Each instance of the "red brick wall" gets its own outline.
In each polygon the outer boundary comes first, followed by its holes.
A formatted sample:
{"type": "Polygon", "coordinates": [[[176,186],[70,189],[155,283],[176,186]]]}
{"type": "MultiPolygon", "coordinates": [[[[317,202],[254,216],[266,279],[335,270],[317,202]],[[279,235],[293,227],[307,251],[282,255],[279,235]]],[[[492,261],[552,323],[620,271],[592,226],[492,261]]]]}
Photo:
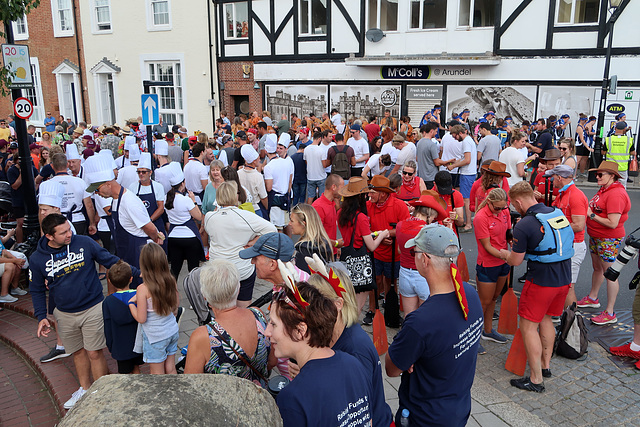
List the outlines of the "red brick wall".
{"type": "MultiPolygon", "coordinates": [[[[52,12],[50,0],[41,0],[40,5],[27,15],[27,20],[29,40],[16,41],[16,44],[23,44],[29,46],[30,57],[37,57],[39,61],[40,75],[45,112],[49,110],[56,119],[59,114],[59,106],[56,79],[52,71],[66,59],[75,65],[80,67],[83,95],[84,110],[81,105],[77,107],[87,123],[91,123],[88,95],[86,90],[87,86],[86,70],[84,64],[79,5],[79,0],[71,0],[75,7],[75,31],[78,35],[78,42],[80,46],[80,59],[79,61],[75,35],[71,37],[54,37],[52,12]]],[[[12,103],[10,97],[0,99],[0,118],[13,113],[12,103]]],[[[4,43],[4,39],[0,39],[4,43]]]]}
{"type": "Polygon", "coordinates": [[[254,65],[252,61],[239,61],[237,62],[218,62],[218,69],[220,82],[224,82],[225,88],[221,93],[221,109],[227,111],[229,117],[233,117],[235,109],[233,95],[249,95],[250,111],[262,111],[263,99],[262,85],[260,89],[254,89],[255,82],[253,78],[254,65]],[[243,65],[248,65],[251,67],[250,78],[243,78],[243,65]]]}

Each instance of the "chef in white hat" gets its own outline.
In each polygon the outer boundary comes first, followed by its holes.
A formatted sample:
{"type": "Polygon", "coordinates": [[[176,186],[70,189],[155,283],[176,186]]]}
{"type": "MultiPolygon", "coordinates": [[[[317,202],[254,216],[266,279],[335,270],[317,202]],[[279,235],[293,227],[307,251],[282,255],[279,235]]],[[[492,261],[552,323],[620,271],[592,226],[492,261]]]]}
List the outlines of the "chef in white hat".
{"type": "MultiPolygon", "coordinates": [[[[164,205],[166,197],[163,186],[159,183],[151,179],[151,154],[146,152],[140,154],[140,159],[137,166],[138,182],[129,186],[128,189],[138,196],[142,201],[152,221],[160,232],[165,233],[164,205]]],[[[163,246],[166,251],[166,239],[163,246]]]]}
{"type": "Polygon", "coordinates": [[[91,193],[96,192],[101,196],[107,198],[112,196],[111,215],[114,227],[114,238],[118,256],[131,265],[139,268],[139,257],[141,248],[149,241],[153,241],[159,244],[163,244],[164,234],[159,231],[151,220],[142,200],[136,196],[134,192],[128,190],[116,181],[109,159],[105,156],[91,156],[85,164],[87,178],[90,183],[86,190],[91,193]]]}
{"type": "Polygon", "coordinates": [[[68,162],[68,168],[70,172],[69,174],[76,177],[83,178],[84,174],[82,163],[82,159],[75,144],[70,144],[66,146],[66,154],[68,162]]]}
{"type": "Polygon", "coordinates": [[[128,188],[132,185],[138,181],[137,169],[139,160],[141,155],[140,148],[136,145],[132,145],[128,151],[130,164],[118,170],[117,180],[120,185],[126,188],[128,188]]]}
{"type": "Polygon", "coordinates": [[[244,168],[237,171],[241,185],[248,190],[251,194],[255,213],[263,218],[267,218],[268,206],[268,200],[267,193],[263,176],[258,169],[260,160],[258,152],[249,144],[246,144],[241,147],[241,154],[245,161],[244,168]]]}
{"type": "Polygon", "coordinates": [[[172,162],[172,160],[168,153],[168,143],[164,140],[157,140],[155,143],[155,154],[157,163],[157,167],[154,172],[156,181],[162,185],[164,190],[165,194],[171,189],[170,179],[171,173],[167,166],[176,164],[181,171],[180,163],[172,162]]]}
{"type": "Polygon", "coordinates": [[[136,140],[135,136],[131,135],[125,136],[123,151],[123,155],[119,157],[115,160],[118,170],[130,164],[129,159],[129,151],[132,146],[138,146],[136,140]]]}

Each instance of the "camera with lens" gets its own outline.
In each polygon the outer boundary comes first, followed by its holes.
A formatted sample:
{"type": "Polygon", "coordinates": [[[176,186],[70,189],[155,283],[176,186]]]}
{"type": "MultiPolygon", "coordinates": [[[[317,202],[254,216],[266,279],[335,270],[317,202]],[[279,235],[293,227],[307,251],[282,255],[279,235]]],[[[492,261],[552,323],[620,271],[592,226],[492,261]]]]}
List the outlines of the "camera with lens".
{"type": "MultiPolygon", "coordinates": [[[[637,256],[640,249],[640,239],[635,238],[632,233],[631,235],[627,236],[625,240],[625,245],[620,252],[615,261],[606,271],[604,275],[607,280],[613,281],[617,280],[622,269],[630,260],[637,256]]],[[[638,272],[628,286],[634,290],[640,280],[640,272],[638,272]]]]}

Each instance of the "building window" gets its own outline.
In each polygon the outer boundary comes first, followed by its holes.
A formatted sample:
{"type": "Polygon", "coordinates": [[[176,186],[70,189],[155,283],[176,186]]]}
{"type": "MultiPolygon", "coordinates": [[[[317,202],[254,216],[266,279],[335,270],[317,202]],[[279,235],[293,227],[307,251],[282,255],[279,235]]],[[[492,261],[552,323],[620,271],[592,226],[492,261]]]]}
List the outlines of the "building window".
{"type": "Polygon", "coordinates": [[[327,0],[300,0],[299,6],[300,14],[300,35],[323,35],[327,33],[327,0]]]}
{"type": "Polygon", "coordinates": [[[111,27],[111,21],[110,0],[94,0],[95,14],[95,32],[110,32],[112,28],[111,27]]]}
{"type": "Polygon", "coordinates": [[[225,39],[248,38],[248,2],[240,2],[238,3],[228,3],[224,5],[225,23],[226,28],[225,35],[225,39]]]}
{"type": "Polygon", "coordinates": [[[159,113],[163,116],[163,120],[170,126],[177,124],[184,124],[184,106],[182,76],[182,67],[180,62],[163,62],[148,63],[149,76],[150,80],[171,82],[172,86],[151,87],[151,93],[158,93],[159,103],[159,113]]]}
{"type": "Polygon", "coordinates": [[[12,22],[14,36],[14,40],[27,40],[29,37],[26,15],[23,15],[23,17],[17,20],[12,22]]]}
{"type": "Polygon", "coordinates": [[[558,0],[557,14],[556,23],[561,24],[573,24],[598,23],[600,2],[599,0],[558,0]]]}
{"type": "Polygon", "coordinates": [[[147,4],[147,12],[148,30],[153,31],[162,31],[171,29],[171,16],[170,12],[171,8],[170,0],[146,0],[147,4]]]}
{"type": "Polygon", "coordinates": [[[384,31],[397,31],[398,11],[398,0],[368,0],[368,28],[378,28],[384,31]]]}
{"type": "Polygon", "coordinates": [[[72,0],[52,0],[52,9],[54,29],[54,37],[68,37],[74,35],[73,11],[72,0]]]}
{"type": "Polygon", "coordinates": [[[411,14],[410,29],[421,29],[446,28],[446,18],[447,0],[411,0],[411,14]]]}
{"type": "Polygon", "coordinates": [[[459,21],[459,26],[468,27],[490,27],[494,26],[495,6],[494,0],[460,0],[459,21]]]}
{"type": "Polygon", "coordinates": [[[26,98],[30,100],[34,107],[33,113],[29,120],[33,124],[36,126],[44,126],[44,104],[40,77],[39,62],[38,57],[31,57],[30,59],[34,88],[23,89],[23,93],[26,98]]]}

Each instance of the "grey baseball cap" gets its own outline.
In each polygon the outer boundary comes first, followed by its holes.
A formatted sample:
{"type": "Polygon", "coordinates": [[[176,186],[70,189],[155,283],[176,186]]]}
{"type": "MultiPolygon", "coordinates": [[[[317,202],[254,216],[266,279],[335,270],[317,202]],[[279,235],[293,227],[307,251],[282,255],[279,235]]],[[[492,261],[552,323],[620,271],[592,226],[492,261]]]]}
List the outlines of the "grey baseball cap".
{"type": "Polygon", "coordinates": [[[559,165],[551,169],[546,171],[543,176],[545,177],[549,177],[553,175],[557,175],[563,178],[567,178],[575,176],[574,175],[574,169],[569,166],[565,165],[559,165]]]}
{"type": "Polygon", "coordinates": [[[239,257],[242,259],[250,259],[259,255],[263,255],[269,258],[276,260],[280,259],[284,262],[289,262],[293,257],[295,251],[293,241],[283,233],[273,232],[262,236],[256,241],[254,245],[239,252],[239,257]]]}
{"type": "Polygon", "coordinates": [[[458,248],[458,253],[460,252],[460,248],[456,234],[449,228],[439,224],[429,224],[431,225],[424,226],[414,238],[407,241],[404,248],[409,248],[416,247],[428,254],[441,257],[447,257],[452,255],[445,255],[445,249],[452,245],[458,248]]]}

